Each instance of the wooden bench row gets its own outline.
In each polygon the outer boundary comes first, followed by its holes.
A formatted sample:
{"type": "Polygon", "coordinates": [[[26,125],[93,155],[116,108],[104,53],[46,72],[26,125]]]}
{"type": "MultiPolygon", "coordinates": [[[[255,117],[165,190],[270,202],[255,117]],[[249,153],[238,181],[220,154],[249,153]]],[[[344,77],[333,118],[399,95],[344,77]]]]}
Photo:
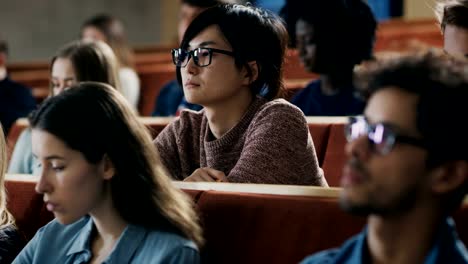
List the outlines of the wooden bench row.
{"type": "MultiPolygon", "coordinates": [[[[399,52],[407,50],[414,50],[426,46],[442,47],[443,43],[442,35],[435,19],[422,19],[414,20],[393,19],[379,23],[376,35],[376,41],[374,49],[377,52],[399,52]]],[[[141,94],[138,109],[141,115],[146,116],[150,116],[154,108],[155,99],[159,94],[161,88],[166,82],[175,78],[175,69],[171,61],[170,48],[177,46],[164,44],[135,50],[136,69],[141,81],[141,94]]],[[[36,61],[30,62],[15,63],[8,65],[10,76],[15,80],[33,88],[33,93],[40,103],[48,94],[49,76],[50,75],[48,62],[44,61],[36,61]]],[[[288,50],[285,62],[284,78],[286,87],[291,95],[297,90],[302,88],[311,80],[318,76],[307,72],[301,64],[297,50],[288,50]]]]}
{"type": "MultiPolygon", "coordinates": [[[[345,240],[362,230],[365,223],[365,218],[350,215],[342,211],[338,205],[339,188],[330,188],[295,186],[218,183],[200,183],[174,182],[174,185],[190,195],[196,204],[196,210],[200,217],[207,245],[200,251],[206,263],[297,263],[309,254],[332,247],[340,246],[345,240]]],[[[8,207],[16,219],[18,227],[29,240],[39,228],[44,225],[54,217],[46,210],[41,195],[35,193],[34,186],[37,179],[31,175],[8,175],[6,182],[9,203],[8,207]]],[[[468,202],[463,205],[454,215],[460,237],[465,244],[468,242],[468,202]]]]}
{"type": "MultiPolygon", "coordinates": [[[[307,117],[308,126],[313,139],[314,144],[320,165],[323,169],[327,180],[330,186],[339,186],[342,167],[345,161],[344,148],[346,141],[344,135],[344,125],[347,121],[347,117],[307,117]]],[[[8,153],[11,155],[17,140],[22,131],[29,125],[26,119],[23,118],[16,121],[8,133],[7,138],[8,153]]],[[[149,128],[151,133],[154,138],[163,130],[165,126],[171,122],[174,118],[142,117],[139,119],[149,128]]]]}
{"type": "MultiPolygon", "coordinates": [[[[163,85],[176,78],[175,67],[172,63],[169,50],[165,53],[161,54],[147,54],[139,59],[141,63],[137,64],[136,71],[139,77],[141,84],[140,98],[138,107],[139,113],[143,116],[150,116],[154,109],[155,105],[155,101],[163,85]]],[[[27,63],[8,66],[10,77],[14,80],[30,87],[33,89],[33,94],[39,103],[47,97],[49,89],[50,77],[49,65],[47,63],[33,62],[28,70],[27,63]]],[[[288,89],[294,91],[303,88],[308,82],[317,77],[317,75],[307,72],[301,64],[296,50],[288,50],[285,66],[285,84],[288,89]]]]}

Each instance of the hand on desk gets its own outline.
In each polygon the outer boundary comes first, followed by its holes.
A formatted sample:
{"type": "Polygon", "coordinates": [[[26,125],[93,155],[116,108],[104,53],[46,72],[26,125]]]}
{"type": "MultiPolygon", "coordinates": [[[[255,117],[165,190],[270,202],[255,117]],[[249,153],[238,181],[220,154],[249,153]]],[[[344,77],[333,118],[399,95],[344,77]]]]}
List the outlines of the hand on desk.
{"type": "Polygon", "coordinates": [[[208,167],[204,167],[202,168],[196,169],[190,176],[184,179],[184,181],[189,181],[196,182],[200,181],[207,182],[228,182],[227,178],[224,173],[225,172],[219,171],[208,167]]]}

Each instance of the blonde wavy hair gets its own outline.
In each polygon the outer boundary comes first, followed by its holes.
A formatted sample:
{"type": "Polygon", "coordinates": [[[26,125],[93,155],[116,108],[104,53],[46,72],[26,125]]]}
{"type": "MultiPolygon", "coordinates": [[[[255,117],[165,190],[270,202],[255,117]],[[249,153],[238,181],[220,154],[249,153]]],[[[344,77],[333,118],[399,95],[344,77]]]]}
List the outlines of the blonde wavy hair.
{"type": "Polygon", "coordinates": [[[4,184],[7,167],[7,163],[6,142],[2,127],[0,123],[0,228],[16,224],[14,218],[7,208],[7,201],[6,192],[4,184]]]}

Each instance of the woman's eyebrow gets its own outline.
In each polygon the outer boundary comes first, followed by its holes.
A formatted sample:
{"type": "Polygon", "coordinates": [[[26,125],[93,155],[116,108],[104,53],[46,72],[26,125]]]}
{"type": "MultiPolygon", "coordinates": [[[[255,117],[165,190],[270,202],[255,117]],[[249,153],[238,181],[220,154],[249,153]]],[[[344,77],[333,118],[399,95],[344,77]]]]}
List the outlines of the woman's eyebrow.
{"type": "MultiPolygon", "coordinates": [[[[200,42],[202,43],[198,44],[198,47],[207,47],[205,46],[216,44],[216,42],[214,41],[203,41],[205,42],[200,42]]],[[[193,46],[189,44],[189,47],[191,47],[193,46]]]]}

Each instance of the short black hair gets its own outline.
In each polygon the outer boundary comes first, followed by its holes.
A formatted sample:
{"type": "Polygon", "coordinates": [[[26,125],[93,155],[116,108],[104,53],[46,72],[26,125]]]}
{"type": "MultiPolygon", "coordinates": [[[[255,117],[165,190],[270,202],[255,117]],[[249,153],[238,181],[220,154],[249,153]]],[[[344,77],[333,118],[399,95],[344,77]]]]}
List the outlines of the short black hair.
{"type": "Polygon", "coordinates": [[[439,21],[442,31],[444,31],[447,25],[452,25],[463,28],[468,29],[468,0],[444,0],[446,1],[441,1],[437,3],[436,10],[436,15],[439,21]]]}
{"type": "MultiPolygon", "coordinates": [[[[254,94],[262,94],[264,98],[271,99],[279,96],[283,88],[282,77],[283,62],[288,40],[288,34],[282,20],[276,15],[269,11],[252,6],[246,6],[234,4],[222,4],[207,9],[197,16],[186,30],[180,48],[187,49],[190,41],[206,28],[212,25],[217,25],[227,41],[232,47],[234,54],[236,65],[239,69],[244,66],[249,71],[248,62],[256,61],[259,69],[258,78],[249,86],[254,94]]],[[[180,84],[181,82],[180,67],[177,67],[177,76],[180,84]]]]}
{"type": "Polygon", "coordinates": [[[377,22],[369,6],[362,0],[325,0],[321,1],[311,0],[287,0],[280,13],[286,22],[289,34],[291,37],[290,46],[295,47],[296,42],[295,38],[296,32],[295,28],[298,20],[303,20],[312,26],[314,30],[314,38],[317,45],[317,60],[331,62],[328,64],[337,64],[344,63],[352,65],[358,64],[362,61],[372,58],[377,22]]]}

